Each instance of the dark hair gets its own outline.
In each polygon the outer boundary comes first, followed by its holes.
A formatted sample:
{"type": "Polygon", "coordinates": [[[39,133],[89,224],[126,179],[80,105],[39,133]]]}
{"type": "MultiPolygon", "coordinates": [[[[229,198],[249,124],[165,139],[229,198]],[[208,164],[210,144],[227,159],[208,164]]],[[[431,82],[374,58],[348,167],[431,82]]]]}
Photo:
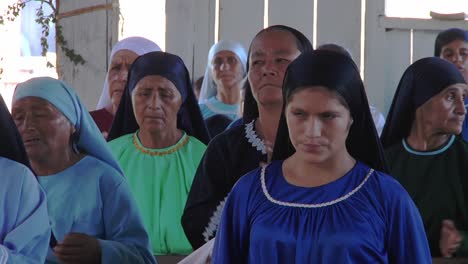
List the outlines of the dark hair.
{"type": "Polygon", "coordinates": [[[323,89],[335,95],[339,102],[348,110],[350,110],[350,106],[349,105],[346,101],[344,97],[334,89],[327,86],[319,86],[312,88],[306,86],[302,86],[294,89],[289,93],[288,94],[286,98],[284,98],[284,104],[285,102],[284,108],[286,108],[287,104],[289,104],[290,101],[292,96],[297,93],[304,90],[309,89],[315,90],[322,89],[323,89]]]}
{"type": "MultiPolygon", "coordinates": [[[[249,70],[249,59],[253,42],[257,37],[266,32],[275,31],[283,31],[291,33],[294,37],[296,41],[297,48],[301,53],[306,52],[312,51],[313,49],[312,45],[305,35],[299,31],[293,28],[287,26],[281,25],[274,25],[264,29],[257,33],[252,41],[248,52],[247,59],[246,74],[249,70]]],[[[247,123],[254,119],[259,115],[257,102],[255,100],[252,93],[249,81],[247,80],[244,85],[245,92],[244,101],[243,122],[247,123]]]]}
{"type": "Polygon", "coordinates": [[[418,60],[408,67],[401,78],[396,91],[382,132],[381,139],[383,146],[386,148],[396,144],[408,136],[415,118],[416,109],[446,88],[451,85],[459,83],[466,83],[461,73],[455,65],[443,59],[436,57],[429,57],[418,60]]]}
{"type": "Polygon", "coordinates": [[[204,78],[204,76],[199,77],[194,83],[193,86],[195,89],[195,90],[200,91],[201,89],[204,78]]]}
{"type": "Polygon", "coordinates": [[[110,130],[108,138],[109,141],[124,135],[137,131],[139,127],[134,114],[131,95],[138,82],[145,77],[151,75],[159,75],[167,79],[172,82],[180,93],[182,98],[182,104],[177,114],[177,127],[204,143],[208,144],[210,138],[196,99],[193,90],[188,71],[182,59],[178,56],[173,54],[158,51],[144,54],[140,56],[135,60],[130,69],[125,89],[110,130]]]}
{"type": "Polygon", "coordinates": [[[290,140],[285,114],[286,102],[292,95],[308,86],[321,86],[339,95],[339,98],[345,102],[347,107],[354,122],[350,128],[348,136],[346,140],[346,147],[349,153],[352,157],[365,163],[374,169],[386,172],[387,168],[384,160],[383,149],[378,136],[372,117],[362,81],[357,67],[352,59],[336,52],[323,50],[318,50],[311,52],[307,52],[302,54],[288,66],[284,80],[283,87],[283,109],[278,127],[272,160],[283,160],[291,156],[296,151],[290,140]]]}
{"type": "Polygon", "coordinates": [[[333,43],[325,43],[327,44],[323,44],[318,47],[317,46],[317,50],[326,50],[339,53],[348,57],[352,59],[352,56],[350,52],[345,48],[337,44],[333,43]]]}
{"type": "Polygon", "coordinates": [[[444,46],[456,40],[461,40],[467,42],[468,42],[468,31],[458,28],[452,28],[441,32],[437,35],[435,42],[435,45],[434,56],[439,57],[440,57],[442,49],[444,46]]]}

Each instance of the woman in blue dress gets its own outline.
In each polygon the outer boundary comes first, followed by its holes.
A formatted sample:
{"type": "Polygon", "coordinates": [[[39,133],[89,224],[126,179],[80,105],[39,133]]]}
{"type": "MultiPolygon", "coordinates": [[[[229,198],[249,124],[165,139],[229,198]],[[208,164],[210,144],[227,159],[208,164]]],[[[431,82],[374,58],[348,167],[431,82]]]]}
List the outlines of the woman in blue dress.
{"type": "Polygon", "coordinates": [[[9,112],[1,96],[0,97],[0,168],[1,172],[0,197],[0,263],[44,263],[49,245],[50,233],[50,227],[48,219],[46,198],[44,193],[33,174],[29,168],[29,162],[22,141],[9,112]]]}
{"type": "Polygon", "coordinates": [[[273,153],[273,162],[242,177],[236,184],[227,199],[214,245],[212,263],[423,263],[431,263],[431,258],[420,215],[408,194],[396,180],[385,174],[386,168],[383,153],[372,118],[358,69],[352,60],[343,55],[327,51],[315,51],[301,55],[288,66],[283,87],[284,106],[273,153]]]}
{"type": "Polygon", "coordinates": [[[33,170],[38,176],[38,180],[47,195],[47,206],[53,238],[45,263],[156,263],[150,249],[150,243],[135,202],[123,173],[110,151],[98,128],[72,88],[61,81],[48,77],[38,77],[17,85],[13,96],[12,115],[23,141],[33,170]]]}

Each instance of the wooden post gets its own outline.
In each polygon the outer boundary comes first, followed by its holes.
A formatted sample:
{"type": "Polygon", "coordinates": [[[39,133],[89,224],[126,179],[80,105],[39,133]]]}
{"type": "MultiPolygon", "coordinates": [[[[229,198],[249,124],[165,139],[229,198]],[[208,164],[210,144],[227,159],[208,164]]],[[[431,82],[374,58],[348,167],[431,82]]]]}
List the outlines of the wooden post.
{"type": "Polygon", "coordinates": [[[65,39],[68,43],[68,47],[73,49],[84,58],[86,64],[80,65],[74,65],[65,55],[61,49],[57,46],[58,66],[57,64],[59,78],[72,86],[77,92],[81,99],[90,111],[95,109],[97,103],[102,90],[107,70],[108,62],[112,46],[117,41],[118,25],[118,4],[117,0],[62,0],[59,4],[59,14],[72,14],[61,18],[58,22],[62,27],[62,31],[65,39]],[[105,5],[110,8],[95,9],[89,8],[98,5],[105,5]]]}

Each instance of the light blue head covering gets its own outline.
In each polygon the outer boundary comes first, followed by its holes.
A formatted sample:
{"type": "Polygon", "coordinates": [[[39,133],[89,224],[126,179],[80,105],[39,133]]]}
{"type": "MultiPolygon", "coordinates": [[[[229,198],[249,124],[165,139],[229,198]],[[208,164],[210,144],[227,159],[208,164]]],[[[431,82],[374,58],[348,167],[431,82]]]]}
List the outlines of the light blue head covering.
{"type": "Polygon", "coordinates": [[[53,105],[72,123],[76,130],[75,143],[78,149],[110,165],[123,175],[123,173],[117,162],[111,153],[101,133],[88,112],[73,89],[62,81],[48,77],[33,78],[25,82],[18,84],[13,95],[13,104],[20,99],[27,97],[37,97],[45,100],[53,105]]]}
{"type": "Polygon", "coordinates": [[[246,71],[247,54],[244,48],[241,43],[227,40],[221,40],[215,44],[211,47],[208,55],[207,66],[205,72],[203,81],[200,93],[199,103],[203,103],[209,99],[217,94],[217,90],[212,75],[212,62],[215,55],[221,51],[230,51],[234,53],[239,59],[243,67],[244,75],[246,71]]]}

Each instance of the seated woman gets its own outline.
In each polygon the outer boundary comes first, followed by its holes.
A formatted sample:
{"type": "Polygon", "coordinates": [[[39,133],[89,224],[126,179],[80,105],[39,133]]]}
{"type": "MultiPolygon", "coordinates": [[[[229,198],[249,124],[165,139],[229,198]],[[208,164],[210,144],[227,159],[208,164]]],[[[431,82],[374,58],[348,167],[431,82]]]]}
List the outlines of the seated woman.
{"type": "MultiPolygon", "coordinates": [[[[439,33],[435,41],[435,51],[434,55],[441,58],[446,60],[456,65],[462,74],[466,82],[468,82],[468,31],[458,28],[453,28],[446,30],[439,33]]],[[[468,140],[468,120],[466,117],[462,129],[462,135],[465,140],[468,140]]],[[[468,108],[468,98],[465,98],[465,108],[468,108]]]]}
{"type": "Polygon", "coordinates": [[[29,162],[22,141],[9,112],[1,96],[0,97],[0,167],[1,172],[0,197],[0,263],[44,263],[49,245],[50,231],[49,218],[47,212],[47,206],[45,194],[37,182],[35,177],[29,168],[29,162]]]}
{"type": "Polygon", "coordinates": [[[181,58],[172,54],[161,52],[152,52],[139,57],[131,67],[128,83],[109,135],[111,149],[125,172],[131,188],[136,198],[138,207],[142,213],[144,223],[149,233],[155,255],[179,254],[185,255],[191,252],[192,248],[185,235],[181,225],[181,216],[196,169],[206,148],[209,137],[194,94],[192,89],[188,72],[181,58]]]}
{"type": "Polygon", "coordinates": [[[194,249],[197,249],[215,237],[225,199],[238,179],[246,173],[256,168],[271,157],[271,146],[274,141],[282,107],[282,97],[281,92],[284,74],[288,65],[292,61],[302,52],[312,50],[312,46],[308,39],[298,30],[282,25],[274,25],[260,31],[253,39],[249,49],[248,80],[246,84],[243,118],[243,124],[220,134],[211,141],[197,170],[184,211],[182,222],[185,232],[194,249]]]}
{"type": "Polygon", "coordinates": [[[304,53],[288,66],[283,87],[284,106],[275,143],[272,163],[247,174],[238,181],[227,199],[215,241],[212,263],[428,263],[432,263],[420,215],[410,197],[400,184],[385,173],[384,156],[371,115],[363,85],[357,67],[349,57],[329,51],[315,51],[310,53],[304,53]]]}
{"type": "Polygon", "coordinates": [[[127,183],[117,162],[113,157],[103,137],[73,89],[61,81],[48,77],[32,78],[17,86],[13,96],[12,115],[22,137],[31,165],[47,195],[47,204],[53,236],[59,242],[48,253],[46,263],[66,262],[91,263],[155,263],[154,258],[151,254],[149,240],[127,183]]]}
{"type": "Polygon", "coordinates": [[[390,172],[409,192],[421,214],[429,242],[432,256],[468,256],[468,190],[468,181],[467,177],[468,167],[468,143],[457,136],[461,131],[466,112],[464,104],[468,88],[462,75],[454,65],[439,58],[433,57],[419,60],[412,64],[404,73],[393,100],[381,139],[383,144],[390,172]]]}
{"type": "Polygon", "coordinates": [[[246,64],[247,58],[246,51],[240,43],[226,40],[222,40],[212,46],[209,52],[207,65],[199,97],[200,109],[205,120],[216,114],[221,114],[225,115],[232,120],[238,118],[240,98],[240,92],[243,85],[246,71],[246,64]]]}
{"type": "Polygon", "coordinates": [[[106,139],[111,127],[114,116],[120,102],[121,97],[127,81],[128,72],[133,61],[139,56],[152,51],[160,51],[159,45],[143,37],[130,37],[121,40],[115,44],[111,52],[108,68],[108,70],[100,98],[97,105],[97,110],[90,112],[91,116],[106,139]]]}

